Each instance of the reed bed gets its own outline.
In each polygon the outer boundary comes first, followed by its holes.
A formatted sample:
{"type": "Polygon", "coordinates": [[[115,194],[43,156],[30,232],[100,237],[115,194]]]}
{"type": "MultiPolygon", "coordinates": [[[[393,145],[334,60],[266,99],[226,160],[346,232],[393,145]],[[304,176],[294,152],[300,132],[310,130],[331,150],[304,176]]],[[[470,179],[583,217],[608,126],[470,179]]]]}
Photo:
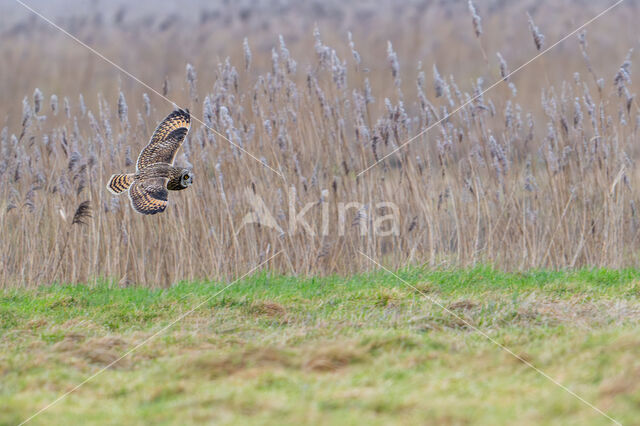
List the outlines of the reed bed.
{"type": "MultiPolygon", "coordinates": [[[[101,11],[82,20],[61,20],[83,39],[95,42],[97,48],[181,107],[189,107],[196,119],[176,162],[193,168],[196,182],[187,190],[171,194],[167,212],[147,218],[132,211],[126,196],[114,197],[104,188],[110,174],[134,170],[136,157],[159,121],[171,111],[173,105],[37,20],[26,19],[4,26],[2,54],[16,60],[12,74],[4,73],[0,86],[13,96],[0,110],[7,118],[0,134],[0,286],[110,280],[126,285],[167,286],[182,280],[201,280],[237,276],[280,252],[266,267],[274,271],[305,275],[348,274],[376,267],[361,252],[392,268],[415,263],[440,268],[488,263],[507,269],[639,266],[640,190],[637,162],[640,116],[631,78],[633,41],[607,33],[611,43],[590,45],[590,33],[582,32],[520,73],[509,77],[510,71],[575,27],[560,25],[550,12],[531,10],[527,1],[496,8],[469,1],[441,7],[427,2],[367,15],[359,9],[328,2],[315,29],[302,13],[314,4],[290,6],[291,11],[256,18],[256,10],[234,6],[220,14],[202,10],[189,36],[200,41],[185,45],[185,29],[171,23],[182,19],[129,17],[125,8],[98,20],[101,11]],[[506,43],[499,43],[495,27],[508,18],[514,21],[504,27],[506,43]],[[413,29],[432,22],[436,29],[419,32],[401,27],[404,18],[413,29]],[[48,65],[38,62],[37,53],[58,52],[48,65]],[[281,27],[283,16],[300,16],[300,21],[281,27]],[[452,65],[464,55],[470,66],[456,70],[452,65]],[[262,223],[254,223],[256,206],[263,208],[262,223]],[[306,207],[305,224],[291,220],[306,207]],[[34,88],[20,95],[13,92],[27,84],[34,88]],[[500,78],[503,82],[486,94],[481,93],[500,78]],[[21,57],[16,53],[26,45],[34,49],[21,57]],[[416,135],[421,135],[402,149],[392,152],[416,135]],[[358,174],[380,159],[385,159],[362,175],[358,174]],[[345,14],[332,18],[332,6],[345,14]],[[450,50],[436,45],[450,41],[450,50]]],[[[582,22],[607,3],[579,10],[563,9],[559,16],[582,22]]],[[[631,23],[636,7],[601,18],[631,23]]],[[[613,27],[605,22],[594,31],[613,27]]]]}

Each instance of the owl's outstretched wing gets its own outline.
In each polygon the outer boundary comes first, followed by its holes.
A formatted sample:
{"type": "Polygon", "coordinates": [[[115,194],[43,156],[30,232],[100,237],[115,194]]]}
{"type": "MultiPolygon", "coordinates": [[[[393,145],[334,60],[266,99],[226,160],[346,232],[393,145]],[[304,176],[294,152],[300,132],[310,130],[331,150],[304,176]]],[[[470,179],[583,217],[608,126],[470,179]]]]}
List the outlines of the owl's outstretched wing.
{"type": "Polygon", "coordinates": [[[138,212],[146,215],[150,215],[163,212],[168,204],[168,191],[166,187],[168,179],[164,178],[151,178],[153,179],[136,180],[131,186],[129,190],[129,195],[132,207],[138,212]]]}
{"type": "Polygon", "coordinates": [[[190,114],[188,110],[179,109],[174,111],[165,118],[155,130],[148,145],[140,152],[136,166],[138,171],[152,164],[159,163],[165,163],[172,164],[179,148],[183,142],[187,134],[190,127],[190,114]]]}

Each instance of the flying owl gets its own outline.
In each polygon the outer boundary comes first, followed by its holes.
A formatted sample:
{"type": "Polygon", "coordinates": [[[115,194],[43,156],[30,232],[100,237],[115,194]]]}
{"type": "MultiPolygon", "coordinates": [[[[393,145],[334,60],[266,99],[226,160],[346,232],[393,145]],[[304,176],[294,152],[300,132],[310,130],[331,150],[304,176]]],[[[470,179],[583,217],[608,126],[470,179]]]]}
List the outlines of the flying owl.
{"type": "Polygon", "coordinates": [[[176,191],[185,189],[193,183],[193,175],[190,170],[173,166],[174,159],[190,128],[190,114],[188,110],[178,109],[169,114],[157,127],[146,147],[142,150],[137,160],[135,173],[121,174],[112,175],[107,186],[108,190],[114,194],[119,194],[128,190],[132,207],[139,213],[150,215],[164,212],[168,203],[168,190],[176,191]]]}

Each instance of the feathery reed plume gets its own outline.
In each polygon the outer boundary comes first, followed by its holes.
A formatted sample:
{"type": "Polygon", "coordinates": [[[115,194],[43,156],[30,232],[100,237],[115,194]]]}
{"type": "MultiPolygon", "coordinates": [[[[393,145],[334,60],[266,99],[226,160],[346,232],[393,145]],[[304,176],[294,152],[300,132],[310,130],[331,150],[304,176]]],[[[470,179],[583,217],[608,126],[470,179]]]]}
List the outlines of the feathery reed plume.
{"type": "Polygon", "coordinates": [[[252,55],[247,37],[245,37],[243,41],[244,60],[245,62],[245,71],[249,70],[251,65],[252,55]]]}
{"type": "Polygon", "coordinates": [[[530,30],[532,34],[534,43],[537,50],[539,51],[543,48],[544,44],[545,37],[540,31],[538,27],[535,24],[530,14],[527,11],[527,17],[530,30]]]}
{"type": "Polygon", "coordinates": [[[124,94],[121,91],[119,94],[117,107],[118,105],[118,115],[120,122],[123,126],[128,127],[129,122],[128,121],[128,108],[124,94]]]}
{"type": "Polygon", "coordinates": [[[435,64],[434,63],[433,68],[434,86],[435,92],[435,96],[440,98],[443,94],[443,88],[446,84],[443,80],[435,64]]]}
{"type": "MultiPolygon", "coordinates": [[[[87,224],[87,220],[91,217],[91,210],[89,201],[82,201],[76,209],[71,222],[68,227],[64,238],[63,245],[58,257],[55,267],[51,276],[51,280],[55,281],[62,259],[66,253],[71,232],[73,226],[76,225],[82,226],[87,224]]],[[[61,215],[65,220],[65,215],[63,210],[61,210],[61,215]]]]}
{"type": "Polygon", "coordinates": [[[590,57],[589,57],[587,49],[588,46],[586,36],[586,30],[582,30],[578,35],[580,49],[588,71],[593,76],[595,81],[598,79],[593,69],[590,57]]]}
{"type": "Polygon", "coordinates": [[[83,201],[77,207],[72,220],[71,225],[87,225],[87,219],[91,218],[91,210],[89,201],[83,201]]]}
{"type": "Polygon", "coordinates": [[[626,85],[631,83],[630,71],[631,65],[631,56],[633,52],[633,49],[630,49],[626,56],[624,61],[617,72],[614,78],[614,84],[617,89],[619,97],[623,94],[626,88],[626,85]]]}
{"type": "Polygon", "coordinates": [[[288,49],[286,46],[283,36],[279,34],[280,51],[280,55],[286,66],[287,74],[291,74],[295,73],[297,66],[296,61],[292,58],[288,49]]]}
{"type": "Polygon", "coordinates": [[[189,87],[189,91],[190,97],[193,101],[197,103],[197,98],[196,79],[197,77],[195,69],[189,62],[186,66],[186,79],[189,87]]]}
{"type": "Polygon", "coordinates": [[[151,106],[150,99],[147,93],[143,93],[144,112],[147,117],[150,116],[151,112],[151,106]]]}
{"type": "Polygon", "coordinates": [[[503,81],[508,82],[508,77],[510,73],[506,62],[500,52],[497,52],[496,54],[498,58],[500,66],[500,74],[503,79],[503,81]]]}
{"type": "MultiPolygon", "coordinates": [[[[65,116],[69,119],[71,118],[70,103],[69,99],[65,96],[63,100],[63,104],[65,113],[65,116]]],[[[80,103],[81,108],[82,108],[84,104],[82,99],[80,103]]]]}
{"type": "Polygon", "coordinates": [[[472,0],[468,0],[468,8],[471,13],[474,32],[481,52],[484,60],[488,66],[488,59],[483,47],[480,37],[483,31],[482,28],[482,20],[478,13],[475,5],[472,0]]]}
{"type": "Polygon", "coordinates": [[[398,60],[397,55],[393,49],[392,43],[389,40],[387,43],[387,54],[389,62],[391,66],[392,76],[393,76],[396,87],[400,86],[399,68],[399,64],[398,60]]]}
{"type": "Polygon", "coordinates": [[[33,113],[27,97],[24,97],[22,102],[23,106],[22,119],[22,130],[18,138],[18,142],[21,141],[32,122],[33,113]]]}
{"type": "MultiPolygon", "coordinates": [[[[82,116],[85,116],[87,111],[83,95],[82,94],[79,94],[79,106],[81,113],[82,116]]],[[[68,103],[69,105],[68,99],[65,98],[65,108],[67,111],[67,116],[68,114],[68,103]]]]}
{"type": "Polygon", "coordinates": [[[319,30],[316,25],[314,28],[313,34],[315,41],[314,47],[318,58],[320,67],[326,67],[329,65],[331,54],[332,49],[327,46],[323,44],[319,30]]]}
{"type": "Polygon", "coordinates": [[[34,112],[37,116],[41,110],[42,103],[43,101],[43,95],[39,88],[36,88],[33,94],[34,112]]]}
{"type": "Polygon", "coordinates": [[[476,7],[472,0],[468,0],[468,6],[469,10],[471,13],[472,17],[472,21],[475,35],[479,38],[482,33],[482,21],[480,16],[478,15],[476,7]]]}
{"type": "Polygon", "coordinates": [[[58,112],[58,99],[57,95],[53,94],[52,94],[50,98],[50,106],[54,116],[57,116],[58,112]]]}
{"type": "Polygon", "coordinates": [[[361,58],[359,52],[356,50],[354,42],[352,37],[352,33],[348,31],[348,40],[349,46],[351,50],[352,55],[356,63],[356,67],[359,67],[361,63],[361,58]]]}

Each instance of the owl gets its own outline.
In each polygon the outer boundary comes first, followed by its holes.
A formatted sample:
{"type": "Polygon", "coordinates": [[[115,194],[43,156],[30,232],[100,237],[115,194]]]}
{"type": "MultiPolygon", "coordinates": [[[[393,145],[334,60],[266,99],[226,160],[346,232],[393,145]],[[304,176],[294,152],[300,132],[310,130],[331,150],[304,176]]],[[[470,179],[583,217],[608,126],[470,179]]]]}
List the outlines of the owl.
{"type": "Polygon", "coordinates": [[[193,183],[194,176],[190,170],[173,166],[174,159],[190,128],[190,114],[188,110],[178,109],[169,114],[159,125],[154,132],[149,143],[141,152],[137,160],[135,173],[119,174],[112,175],[107,185],[107,189],[114,194],[119,194],[128,191],[131,204],[134,210],[142,214],[151,215],[163,212],[166,208],[168,203],[168,190],[176,191],[185,189],[193,183]]]}

